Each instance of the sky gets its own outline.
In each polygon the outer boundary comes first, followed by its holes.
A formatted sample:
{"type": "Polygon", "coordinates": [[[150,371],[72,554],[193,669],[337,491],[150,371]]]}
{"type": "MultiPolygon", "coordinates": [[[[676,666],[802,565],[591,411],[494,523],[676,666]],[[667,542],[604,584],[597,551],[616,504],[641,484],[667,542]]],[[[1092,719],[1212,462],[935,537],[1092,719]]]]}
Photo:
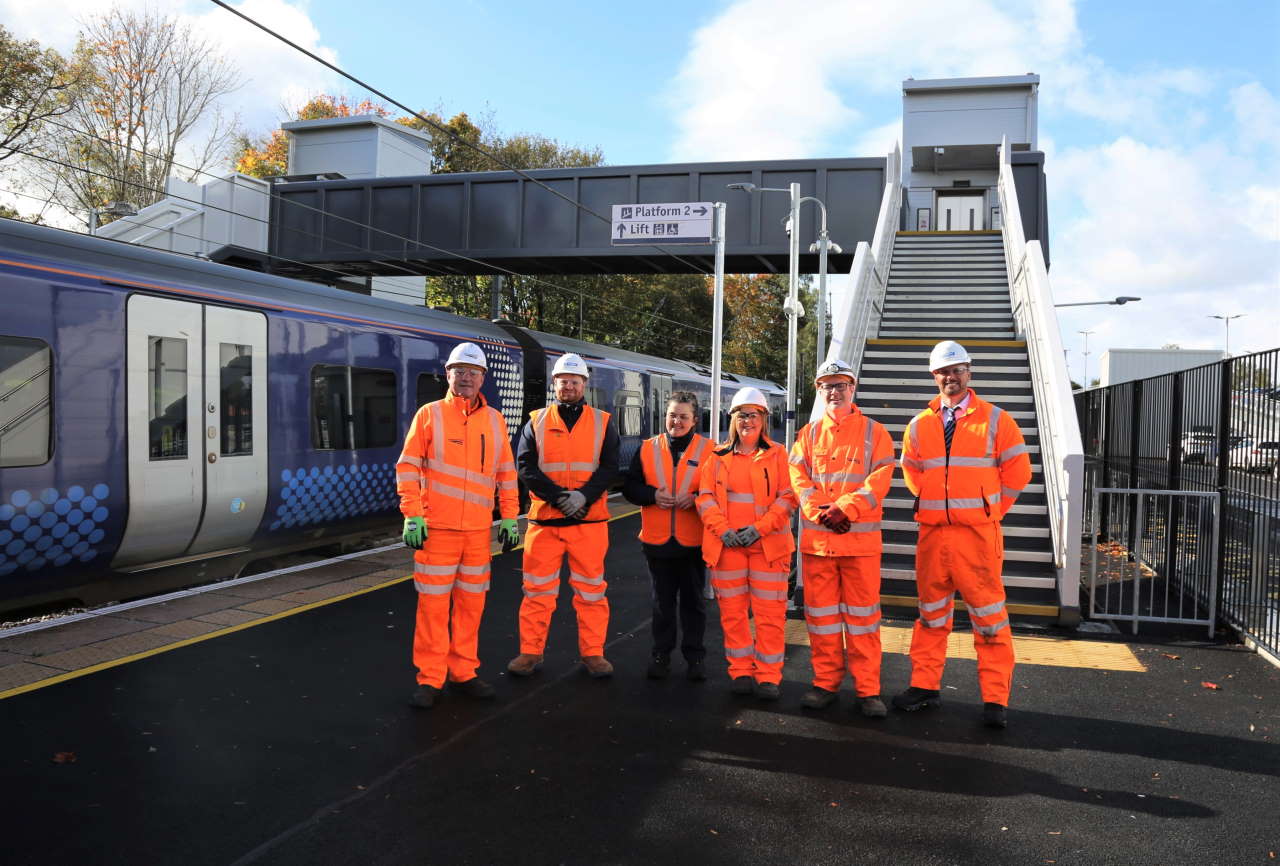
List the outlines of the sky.
{"type": "MultiPolygon", "coordinates": [[[[900,140],[902,79],[1037,73],[1040,77],[1039,137],[1048,183],[1052,289],[1059,304],[1139,295],[1139,303],[1060,309],[1060,325],[1072,377],[1084,381],[1084,331],[1089,331],[1088,377],[1097,377],[1101,353],[1110,348],[1223,348],[1227,329],[1214,315],[1229,315],[1232,354],[1280,347],[1280,2],[1101,0],[954,0],[905,4],[868,0],[720,0],[651,0],[641,3],[390,0],[242,0],[238,8],[408,105],[443,112],[488,115],[502,133],[539,133],[576,146],[599,147],[612,165],[691,161],[880,156],[900,140]]],[[[311,94],[336,91],[363,95],[336,75],[206,1],[168,0],[165,10],[190,20],[239,66],[247,83],[229,100],[247,129],[264,133],[311,94]]],[[[0,0],[0,19],[14,34],[66,51],[73,45],[79,22],[100,9],[104,0],[0,0]]],[[[120,0],[140,8],[147,0],[120,0]]]]}

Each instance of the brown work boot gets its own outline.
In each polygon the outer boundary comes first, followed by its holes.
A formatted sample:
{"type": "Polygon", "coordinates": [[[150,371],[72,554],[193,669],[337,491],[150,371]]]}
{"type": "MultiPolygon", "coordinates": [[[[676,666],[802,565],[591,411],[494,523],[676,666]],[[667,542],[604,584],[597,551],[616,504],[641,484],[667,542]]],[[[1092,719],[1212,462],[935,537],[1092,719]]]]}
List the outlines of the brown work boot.
{"type": "Polygon", "coordinates": [[[530,676],[541,668],[543,660],[543,654],[520,653],[508,663],[507,668],[508,672],[514,675],[524,677],[530,676]]]}
{"type": "Polygon", "coordinates": [[[613,665],[602,655],[597,655],[593,656],[583,656],[582,661],[588,674],[594,678],[601,678],[610,677],[613,672],[613,665]]]}

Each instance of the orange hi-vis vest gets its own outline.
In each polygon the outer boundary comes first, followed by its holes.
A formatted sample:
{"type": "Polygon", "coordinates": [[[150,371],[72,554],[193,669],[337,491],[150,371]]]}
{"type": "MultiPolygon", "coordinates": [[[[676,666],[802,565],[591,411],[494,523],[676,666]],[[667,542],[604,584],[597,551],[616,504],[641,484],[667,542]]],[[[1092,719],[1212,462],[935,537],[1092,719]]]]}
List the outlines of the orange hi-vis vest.
{"type": "Polygon", "coordinates": [[[1031,465],[1022,433],[1014,419],[1000,408],[982,400],[970,389],[968,410],[957,419],[949,456],[946,450],[940,397],[936,398],[908,424],[904,437],[901,463],[907,486],[916,497],[916,521],[927,525],[950,524],[976,525],[997,522],[1008,512],[1031,477],[1031,465]]]}
{"type": "Polygon", "coordinates": [[[488,405],[481,394],[474,405],[450,392],[443,399],[423,405],[413,418],[396,469],[401,512],[407,517],[424,517],[429,528],[472,531],[490,528],[496,490],[502,518],[516,518],[519,508],[516,468],[504,417],[488,405]]]}
{"type": "MultiPolygon", "coordinates": [[[[641,444],[641,462],[646,483],[658,489],[665,489],[674,496],[691,493],[696,496],[701,465],[711,450],[711,441],[695,432],[683,452],[672,479],[672,460],[670,444],[666,435],[662,433],[641,444]]],[[[701,544],[703,527],[696,509],[663,508],[653,505],[642,507],[640,540],[646,544],[663,545],[674,536],[679,544],[688,547],[697,547],[701,544]]]]}
{"type": "MultiPolygon", "coordinates": [[[[587,405],[571,431],[560,416],[557,404],[531,412],[531,424],[537,449],[539,469],[553,482],[568,490],[582,488],[598,468],[610,414],[587,405]]],[[[530,491],[531,503],[528,516],[531,521],[560,519],[566,517],[562,511],[530,491]]],[[[607,497],[602,494],[588,509],[584,522],[606,521],[609,517],[607,497]]]]}
{"type": "Polygon", "coordinates": [[[743,528],[730,525],[727,514],[730,497],[740,497],[752,503],[757,520],[753,524],[762,537],[761,544],[766,561],[774,562],[789,556],[795,548],[790,528],[791,519],[796,507],[796,500],[790,485],[786,454],[783,446],[761,439],[769,444],[753,453],[751,459],[751,491],[729,491],[729,462],[735,456],[727,448],[712,452],[703,463],[696,506],[704,527],[702,542],[704,561],[714,566],[724,549],[721,537],[726,530],[743,528]]]}
{"type": "Polygon", "coordinates": [[[800,552],[826,556],[872,555],[880,552],[883,503],[890,487],[895,461],[893,442],[884,425],[864,415],[854,406],[846,417],[838,421],[829,415],[805,425],[797,434],[790,458],[791,483],[800,504],[802,521],[800,552]],[[847,531],[840,534],[818,522],[822,504],[839,509],[852,521],[847,531]]]}

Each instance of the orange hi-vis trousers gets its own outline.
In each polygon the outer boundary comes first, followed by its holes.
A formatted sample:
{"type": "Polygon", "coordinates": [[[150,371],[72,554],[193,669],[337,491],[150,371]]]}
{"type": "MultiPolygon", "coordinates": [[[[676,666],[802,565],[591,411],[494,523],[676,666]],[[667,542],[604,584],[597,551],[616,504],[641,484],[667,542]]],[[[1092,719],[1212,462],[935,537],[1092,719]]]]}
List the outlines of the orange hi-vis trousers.
{"type": "Polygon", "coordinates": [[[710,573],[720,612],[729,677],[749,676],[758,682],[781,683],[785,651],[785,629],[788,581],[785,558],[781,563],[771,563],[763,557],[761,542],[746,548],[725,548],[710,573]],[[754,618],[755,634],[753,639],[749,614],[754,618]]]}
{"type": "Polygon", "coordinates": [[[955,592],[959,591],[966,604],[973,627],[973,636],[983,701],[1008,705],[1015,659],[1002,579],[1003,540],[999,523],[969,525],[920,525],[916,562],[916,577],[920,613],[914,627],[910,652],[912,663],[911,686],[927,689],[940,690],[949,636],[952,630],[955,592]]]}
{"type": "Polygon", "coordinates": [[[803,554],[805,616],[811,649],[811,659],[814,673],[813,685],[829,691],[838,691],[847,668],[860,698],[880,695],[881,646],[880,571],[881,558],[880,554],[861,556],[825,556],[803,554]]]}
{"type": "Polygon", "coordinates": [[[468,531],[432,529],[423,549],[414,552],[414,580],[418,595],[413,651],[418,683],[440,688],[446,679],[462,682],[475,678],[479,662],[477,653],[478,631],[490,582],[490,533],[487,529],[468,531]]]}
{"type": "Polygon", "coordinates": [[[523,597],[519,615],[520,653],[543,654],[550,622],[557,603],[562,563],[567,555],[569,567],[569,582],[574,592],[573,605],[577,615],[580,656],[603,656],[609,620],[609,605],[606,595],[607,584],[604,579],[604,562],[608,547],[608,523],[600,522],[563,526],[530,525],[525,538],[523,561],[523,597]]]}

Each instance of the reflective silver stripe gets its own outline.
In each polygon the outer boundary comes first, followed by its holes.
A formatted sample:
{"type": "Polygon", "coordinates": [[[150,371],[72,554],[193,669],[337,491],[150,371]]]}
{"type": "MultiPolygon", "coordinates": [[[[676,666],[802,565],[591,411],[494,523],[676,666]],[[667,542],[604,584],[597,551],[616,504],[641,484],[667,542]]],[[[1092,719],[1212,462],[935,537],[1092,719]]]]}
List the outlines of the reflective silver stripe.
{"type": "Polygon", "coordinates": [[[417,472],[398,472],[396,476],[397,483],[406,482],[408,483],[421,482],[421,475],[417,472]]]}
{"type": "Polygon", "coordinates": [[[803,488],[798,492],[798,497],[801,504],[807,504],[808,500],[816,493],[815,488],[809,487],[807,488],[803,488]]]}
{"type": "Polygon", "coordinates": [[[702,501],[701,496],[695,502],[695,507],[699,514],[701,515],[711,508],[713,504],[711,501],[702,501]]]}
{"type": "Polygon", "coordinates": [[[919,510],[933,510],[942,511],[949,508],[954,509],[970,508],[975,509],[982,509],[985,501],[981,498],[957,498],[948,500],[934,499],[919,499],[919,510]]]}
{"type": "Polygon", "coordinates": [[[756,660],[766,664],[775,663],[782,663],[785,658],[785,652],[774,654],[766,654],[762,653],[757,650],[754,654],[756,660]]]}
{"type": "Polygon", "coordinates": [[[845,624],[845,631],[847,634],[854,635],[874,633],[880,631],[880,624],[878,622],[868,625],[859,625],[845,624]]]}
{"type": "Polygon", "coordinates": [[[490,509],[493,504],[492,495],[486,496],[434,481],[430,481],[429,488],[432,492],[461,499],[490,509]]]}
{"type": "Polygon", "coordinates": [[[559,580],[559,575],[558,571],[549,575],[537,575],[526,572],[523,572],[523,578],[524,582],[533,585],[543,585],[559,580]]]}
{"type": "Polygon", "coordinates": [[[490,581],[486,580],[482,583],[472,583],[459,580],[456,585],[459,590],[474,593],[478,593],[487,592],[490,588],[490,581]]]}
{"type": "Polygon", "coordinates": [[[726,656],[732,658],[741,658],[753,656],[754,648],[750,646],[739,648],[731,648],[726,645],[725,652],[726,656]]]}
{"type": "Polygon", "coordinates": [[[993,636],[1010,624],[1007,618],[994,625],[990,626],[985,626],[974,624],[974,630],[982,635],[993,636]]]}
{"type": "Polygon", "coordinates": [[[907,466],[908,460],[906,452],[918,453],[919,449],[918,436],[916,428],[919,421],[919,416],[917,416],[908,423],[904,439],[903,456],[903,464],[907,466]]]}
{"type": "Polygon", "coordinates": [[[919,621],[926,627],[933,628],[937,628],[945,626],[952,618],[951,612],[948,612],[945,616],[935,619],[926,619],[921,617],[919,621]]]}
{"type": "Polygon", "coordinates": [[[404,453],[401,453],[396,463],[404,463],[412,465],[420,469],[423,467],[423,460],[417,457],[411,456],[404,453]]]}
{"type": "Polygon", "coordinates": [[[905,471],[907,469],[918,472],[923,472],[925,469],[923,462],[913,458],[903,457],[902,460],[902,465],[905,471]]]}
{"type": "Polygon", "coordinates": [[[1003,610],[1005,606],[1004,601],[1000,601],[987,606],[970,608],[970,613],[977,616],[986,617],[997,613],[1003,610]]]}
{"type": "Polygon", "coordinates": [[[553,596],[558,595],[558,589],[542,591],[530,591],[526,589],[523,594],[527,598],[542,596],[553,596]]]}
{"type": "Polygon", "coordinates": [[[871,467],[871,471],[874,471],[886,465],[893,465],[895,462],[895,458],[891,455],[882,458],[874,463],[871,467]]]}
{"type": "MultiPolygon", "coordinates": [[[[909,461],[914,467],[920,471],[925,471],[945,466],[947,462],[947,457],[937,457],[923,460],[913,460],[909,461]]],[[[904,457],[904,465],[908,462],[904,457]]]]}
{"type": "Polygon", "coordinates": [[[833,615],[842,612],[843,608],[843,604],[832,605],[832,606],[819,607],[805,606],[805,615],[810,616],[817,617],[833,615]]]}
{"type": "Polygon", "coordinates": [[[649,441],[656,482],[654,486],[659,489],[670,490],[670,486],[667,479],[666,466],[662,445],[663,436],[659,435],[649,441]]]}
{"type": "Polygon", "coordinates": [[[700,475],[700,470],[696,468],[691,468],[688,464],[694,460],[701,466],[705,453],[709,450],[710,440],[695,434],[694,439],[698,449],[696,453],[690,454],[694,447],[692,441],[685,451],[682,463],[685,469],[685,474],[677,492],[680,496],[688,493],[696,476],[700,475]]]}
{"type": "Polygon", "coordinates": [[[586,472],[594,472],[599,466],[598,462],[571,462],[567,464],[569,471],[586,472]]]}
{"type": "Polygon", "coordinates": [[[785,589],[781,590],[766,590],[751,586],[750,591],[751,595],[762,600],[778,600],[785,601],[787,597],[787,593],[785,589]]]}
{"type": "Polygon", "coordinates": [[[595,602],[603,600],[606,594],[604,591],[596,592],[584,592],[575,587],[573,589],[578,598],[587,602],[595,602]]]}
{"type": "Polygon", "coordinates": [[[454,585],[452,581],[445,584],[431,584],[415,581],[415,587],[418,593],[430,595],[440,595],[449,594],[452,590],[454,585]]]}
{"type": "Polygon", "coordinates": [[[992,493],[985,497],[987,502],[991,504],[998,504],[1001,500],[1001,493],[992,493]]]}
{"type": "Polygon", "coordinates": [[[936,602],[928,602],[920,601],[918,605],[921,611],[926,612],[931,612],[939,610],[951,604],[953,600],[954,596],[948,596],[936,602]]]}
{"type": "MultiPolygon", "coordinates": [[[[861,495],[868,502],[869,508],[873,510],[879,506],[879,500],[873,491],[869,487],[858,491],[857,490],[856,495],[861,495]]],[[[861,530],[852,530],[856,532],[861,530]]]]}
{"type": "Polygon", "coordinates": [[[597,586],[604,583],[604,577],[602,576],[591,578],[572,571],[569,572],[569,580],[589,585],[597,586]]]}
{"type": "Polygon", "coordinates": [[[514,461],[505,461],[497,466],[496,471],[500,473],[505,472],[516,472],[516,467],[514,461]]]}
{"type": "Polygon", "coordinates": [[[540,468],[545,473],[560,472],[567,471],[569,464],[565,463],[540,463],[540,468]]]}
{"type": "Polygon", "coordinates": [[[753,583],[776,584],[786,585],[788,576],[784,573],[765,571],[749,570],[749,577],[753,583]]]}
{"type": "Polygon", "coordinates": [[[788,459],[789,464],[799,466],[807,466],[807,461],[803,454],[792,454],[788,459]]]}
{"type": "Polygon", "coordinates": [[[880,605],[879,603],[868,606],[854,606],[848,605],[844,606],[845,612],[850,615],[855,616],[871,616],[880,612],[880,605]]]}
{"type": "Polygon", "coordinates": [[[810,634],[822,635],[827,634],[837,634],[843,632],[844,628],[843,623],[837,622],[836,623],[825,625],[810,625],[806,628],[810,634]]]}
{"type": "MultiPolygon", "coordinates": [[[[861,533],[880,531],[882,527],[881,522],[878,521],[874,522],[853,522],[849,523],[846,532],[861,533]]],[[[808,530],[836,534],[842,534],[821,524],[802,518],[803,527],[808,530]]]]}
{"type": "Polygon", "coordinates": [[[455,466],[437,458],[432,458],[427,461],[426,473],[431,474],[438,474],[445,475],[465,480],[469,478],[469,473],[465,469],[455,466]]]}
{"type": "Polygon", "coordinates": [[[538,455],[538,467],[545,475],[555,471],[563,471],[563,464],[554,464],[554,469],[552,464],[544,462],[545,448],[545,432],[546,420],[549,409],[543,409],[533,411],[531,424],[538,455]]]}
{"type": "Polygon", "coordinates": [[[415,561],[414,566],[414,572],[418,574],[433,575],[452,575],[457,573],[459,567],[455,564],[439,565],[421,563],[415,561]]]}
{"type": "Polygon", "coordinates": [[[967,467],[984,468],[997,466],[997,462],[994,458],[986,457],[975,457],[953,456],[950,459],[950,465],[954,467],[967,467]]]}
{"type": "Polygon", "coordinates": [[[495,477],[502,468],[497,462],[502,452],[500,443],[506,436],[506,421],[497,410],[486,406],[490,418],[493,441],[493,465],[490,473],[495,477]]]}
{"type": "Polygon", "coordinates": [[[433,438],[431,459],[440,463],[445,463],[445,453],[444,444],[446,436],[444,426],[444,418],[441,403],[437,401],[428,405],[428,410],[431,418],[433,430],[433,438]]]}
{"type": "Polygon", "coordinates": [[[488,575],[490,572],[490,567],[487,563],[483,565],[459,565],[458,572],[462,574],[475,575],[488,575]]]}
{"type": "Polygon", "coordinates": [[[727,598],[747,593],[749,588],[748,585],[744,584],[740,586],[724,588],[718,586],[714,587],[715,593],[718,598],[727,598]]]}
{"type": "Polygon", "coordinates": [[[861,478],[857,483],[863,483],[868,475],[875,467],[871,466],[873,451],[873,435],[875,422],[871,419],[864,416],[863,420],[864,422],[865,434],[862,460],[864,467],[867,467],[861,478]]]}
{"type": "Polygon", "coordinates": [[[865,483],[866,477],[866,473],[850,472],[845,472],[816,473],[813,477],[814,483],[831,484],[835,483],[860,484],[865,483]]]}
{"type": "Polygon", "coordinates": [[[995,454],[995,442],[1000,420],[1003,410],[997,406],[992,406],[991,415],[988,424],[986,452],[986,456],[994,458],[995,454]]]}
{"type": "Polygon", "coordinates": [[[506,480],[498,483],[498,488],[501,490],[509,490],[518,489],[518,481],[514,480],[506,480]]]}
{"type": "Polygon", "coordinates": [[[1002,451],[999,457],[999,462],[1001,465],[1010,460],[1027,452],[1025,444],[1019,444],[1002,451]]]}
{"type": "Polygon", "coordinates": [[[1005,487],[1001,487],[1001,496],[1006,499],[1015,500],[1019,497],[1022,491],[1020,489],[1016,489],[1005,487]]]}
{"type": "Polygon", "coordinates": [[[604,413],[592,407],[588,406],[584,408],[592,414],[594,425],[593,453],[594,461],[588,471],[594,472],[599,466],[599,458],[602,451],[604,434],[604,413]]]}
{"type": "Polygon", "coordinates": [[[711,570],[711,578],[714,580],[731,580],[744,579],[749,576],[749,569],[726,570],[711,570]]]}
{"type": "Polygon", "coordinates": [[[727,495],[727,501],[743,504],[753,504],[755,500],[753,495],[748,493],[739,493],[729,492],[727,495]]]}

